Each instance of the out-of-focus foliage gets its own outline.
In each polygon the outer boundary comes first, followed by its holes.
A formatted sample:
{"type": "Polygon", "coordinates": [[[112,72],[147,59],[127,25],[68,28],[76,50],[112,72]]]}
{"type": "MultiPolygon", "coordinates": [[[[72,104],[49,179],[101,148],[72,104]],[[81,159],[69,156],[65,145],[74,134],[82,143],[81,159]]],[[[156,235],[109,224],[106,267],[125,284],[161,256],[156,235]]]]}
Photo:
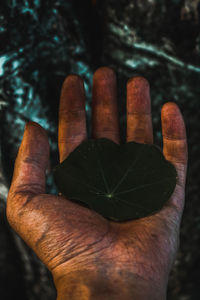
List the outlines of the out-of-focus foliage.
{"type": "Polygon", "coordinates": [[[152,104],[152,114],[154,130],[154,142],[162,146],[160,111],[163,104],[168,101],[175,101],[179,106],[185,119],[189,146],[189,162],[186,192],[186,203],[181,230],[180,247],[175,265],[169,279],[168,300],[195,300],[200,298],[200,258],[197,245],[200,238],[200,208],[198,196],[200,161],[200,147],[199,140],[200,124],[199,120],[200,112],[200,0],[92,0],[56,0],[1,0],[0,9],[0,115],[1,119],[0,154],[0,180],[1,214],[0,237],[1,241],[0,254],[0,294],[4,300],[19,296],[22,299],[55,299],[55,291],[50,274],[34,254],[8,226],[5,216],[5,202],[18,147],[21,141],[25,123],[29,120],[36,121],[47,130],[51,147],[51,156],[50,165],[47,175],[48,180],[47,192],[57,193],[49,171],[58,162],[57,139],[57,113],[61,86],[65,77],[71,73],[77,73],[84,78],[87,97],[86,108],[88,135],[90,134],[92,72],[101,65],[111,66],[117,72],[118,80],[119,109],[121,130],[121,140],[125,143],[126,133],[126,97],[125,88],[127,79],[132,76],[143,75],[149,80],[151,88],[152,104]]]}

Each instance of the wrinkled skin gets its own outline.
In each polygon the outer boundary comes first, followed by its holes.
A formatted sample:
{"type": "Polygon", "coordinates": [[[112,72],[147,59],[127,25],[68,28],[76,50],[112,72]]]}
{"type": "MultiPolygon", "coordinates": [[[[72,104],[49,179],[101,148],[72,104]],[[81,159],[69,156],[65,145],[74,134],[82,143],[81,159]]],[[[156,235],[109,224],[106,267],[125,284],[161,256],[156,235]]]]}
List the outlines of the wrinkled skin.
{"type": "MultiPolygon", "coordinates": [[[[45,171],[47,167],[49,158],[49,145],[47,136],[44,129],[37,123],[29,122],[26,126],[22,142],[16,159],[13,177],[7,200],[7,217],[10,224],[13,228],[35,252],[52,273],[57,288],[59,288],[63,279],[70,277],[69,274],[81,274],[81,270],[88,270],[97,277],[103,274],[117,278],[123,273],[126,278],[133,276],[130,281],[134,278],[140,278],[147,282],[154,283],[166,289],[169,274],[175,259],[179,242],[179,232],[184,203],[188,153],[185,127],[183,117],[177,105],[172,102],[167,102],[162,107],[161,114],[163,141],[163,154],[176,168],[178,176],[177,185],[171,197],[161,211],[153,215],[141,219],[122,222],[109,221],[97,213],[89,209],[60,196],[45,194],[45,171]]],[[[85,99],[83,81],[79,76],[71,75],[65,79],[62,89],[59,110],[58,145],[61,163],[87,136],[85,113],[85,99]]],[[[116,78],[114,72],[105,66],[95,72],[93,79],[92,119],[92,138],[108,138],[119,144],[119,122],[116,89],[116,78]]],[[[149,85],[146,79],[142,77],[134,77],[129,80],[127,84],[127,142],[134,141],[141,143],[153,143],[153,137],[149,85]]]]}

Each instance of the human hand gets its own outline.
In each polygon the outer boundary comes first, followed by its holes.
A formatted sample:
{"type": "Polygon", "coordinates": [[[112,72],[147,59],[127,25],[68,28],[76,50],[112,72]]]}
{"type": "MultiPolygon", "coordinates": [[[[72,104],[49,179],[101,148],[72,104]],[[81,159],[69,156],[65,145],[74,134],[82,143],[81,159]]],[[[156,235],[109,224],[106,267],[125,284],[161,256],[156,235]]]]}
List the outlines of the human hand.
{"type": "MultiPolygon", "coordinates": [[[[122,222],[116,222],[108,220],[94,211],[61,196],[45,194],[45,172],[49,158],[49,145],[47,136],[44,129],[36,123],[30,121],[26,126],[22,142],[16,159],[13,177],[7,200],[7,217],[11,226],[34,251],[52,273],[58,293],[58,299],[149,299],[165,299],[169,273],[174,263],[179,243],[179,233],[182,214],[184,206],[186,173],[187,169],[187,142],[184,121],[178,106],[171,101],[163,105],[161,113],[163,141],[163,154],[176,168],[178,176],[177,185],[171,197],[161,211],[155,214],[144,218],[122,222]]],[[[83,81],[79,76],[70,75],[65,80],[62,88],[59,111],[58,147],[61,162],[82,142],[87,138],[85,111],[85,99],[83,81]]],[[[116,78],[114,73],[110,68],[102,67],[95,72],[93,80],[92,123],[92,138],[107,137],[120,145],[119,130],[119,123],[116,90],[116,78]]],[[[140,143],[153,143],[153,137],[149,88],[148,82],[142,77],[136,77],[129,80],[127,84],[127,142],[134,141],[140,143]]]]}

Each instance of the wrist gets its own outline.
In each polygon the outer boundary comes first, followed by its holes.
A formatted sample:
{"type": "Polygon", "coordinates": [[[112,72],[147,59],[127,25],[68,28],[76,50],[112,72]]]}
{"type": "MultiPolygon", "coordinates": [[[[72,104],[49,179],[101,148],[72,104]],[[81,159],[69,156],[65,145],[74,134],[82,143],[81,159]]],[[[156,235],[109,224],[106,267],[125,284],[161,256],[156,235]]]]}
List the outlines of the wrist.
{"type": "Polygon", "coordinates": [[[106,270],[98,272],[93,270],[91,271],[87,269],[80,271],[72,272],[54,281],[56,286],[57,292],[57,300],[78,300],[93,300],[91,299],[99,300],[103,299],[104,300],[111,299],[122,300],[166,300],[167,285],[162,285],[158,282],[148,281],[134,274],[128,272],[120,271],[114,274],[111,274],[106,270]]]}

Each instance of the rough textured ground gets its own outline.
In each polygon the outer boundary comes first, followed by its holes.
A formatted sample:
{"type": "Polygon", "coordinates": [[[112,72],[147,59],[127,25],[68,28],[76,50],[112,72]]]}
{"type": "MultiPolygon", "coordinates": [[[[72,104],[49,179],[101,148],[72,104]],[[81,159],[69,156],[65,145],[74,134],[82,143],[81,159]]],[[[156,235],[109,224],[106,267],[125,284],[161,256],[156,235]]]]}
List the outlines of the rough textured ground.
{"type": "MultiPolygon", "coordinates": [[[[57,140],[57,113],[61,85],[67,74],[76,73],[84,77],[87,96],[86,108],[88,133],[90,136],[91,96],[92,73],[98,66],[105,65],[115,68],[118,78],[119,109],[121,128],[121,140],[125,142],[125,124],[126,120],[125,109],[125,87],[128,77],[136,75],[143,75],[149,80],[151,88],[154,135],[154,142],[162,147],[160,113],[162,105],[169,100],[178,104],[185,118],[189,147],[189,161],[186,194],[186,204],[181,227],[181,243],[176,262],[169,279],[168,300],[196,300],[200,298],[200,258],[198,244],[200,237],[200,208],[198,195],[200,182],[198,174],[200,167],[200,144],[199,139],[200,121],[200,0],[120,0],[72,1],[64,0],[52,1],[36,0],[32,1],[22,0],[2,0],[0,6],[0,34],[1,40],[0,59],[0,206],[0,296],[5,300],[19,296],[21,300],[48,299],[55,299],[55,291],[50,274],[33,253],[11,229],[7,223],[5,216],[5,201],[13,170],[13,165],[22,136],[25,122],[31,120],[38,122],[48,131],[51,147],[51,168],[58,163],[57,140]]],[[[47,192],[56,193],[49,169],[47,192]]]]}

